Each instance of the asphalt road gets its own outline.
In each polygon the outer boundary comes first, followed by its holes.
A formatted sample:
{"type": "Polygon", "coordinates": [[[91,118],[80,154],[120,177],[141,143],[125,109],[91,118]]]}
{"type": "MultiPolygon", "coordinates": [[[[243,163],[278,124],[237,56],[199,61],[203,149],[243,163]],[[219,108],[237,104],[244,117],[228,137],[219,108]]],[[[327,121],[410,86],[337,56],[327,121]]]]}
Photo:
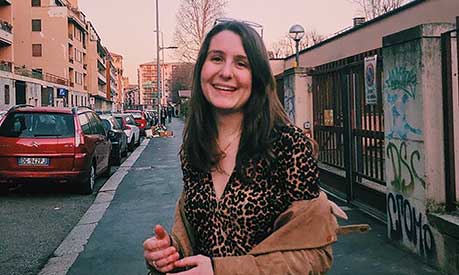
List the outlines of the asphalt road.
{"type": "MultiPolygon", "coordinates": [[[[0,275],[34,275],[38,273],[59,245],[77,223],[94,201],[98,191],[104,184],[108,178],[100,177],[95,182],[95,192],[91,195],[80,195],[70,191],[66,185],[44,184],[36,185],[32,183],[16,186],[0,192],[0,275]]],[[[117,167],[112,167],[112,174],[116,171],[117,167]]]]}

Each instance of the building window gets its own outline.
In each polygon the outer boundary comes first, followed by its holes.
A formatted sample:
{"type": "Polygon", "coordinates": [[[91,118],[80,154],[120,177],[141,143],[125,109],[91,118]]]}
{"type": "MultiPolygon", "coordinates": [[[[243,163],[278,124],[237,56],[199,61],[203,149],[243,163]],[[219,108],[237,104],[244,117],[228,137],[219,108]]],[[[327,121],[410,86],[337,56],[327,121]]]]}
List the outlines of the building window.
{"type": "Polygon", "coordinates": [[[43,56],[42,55],[42,45],[40,44],[32,44],[32,56],[37,57],[43,56]]]}
{"type": "Polygon", "coordinates": [[[75,82],[80,85],[82,85],[82,74],[78,72],[75,72],[75,82]]]}
{"type": "Polygon", "coordinates": [[[43,30],[41,28],[41,19],[32,19],[32,31],[39,31],[43,30]]]}
{"type": "Polygon", "coordinates": [[[10,104],[10,91],[9,87],[10,89],[9,85],[5,85],[4,88],[4,104],[10,104]]]}
{"type": "Polygon", "coordinates": [[[32,7],[40,7],[41,5],[41,0],[31,0],[31,3],[32,7]]]}

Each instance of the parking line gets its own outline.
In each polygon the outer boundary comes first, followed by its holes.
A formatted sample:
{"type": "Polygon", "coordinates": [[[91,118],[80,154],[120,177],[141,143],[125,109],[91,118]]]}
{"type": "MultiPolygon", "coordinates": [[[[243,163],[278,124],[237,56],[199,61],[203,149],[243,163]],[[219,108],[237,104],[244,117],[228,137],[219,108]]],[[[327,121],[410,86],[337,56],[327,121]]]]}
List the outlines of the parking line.
{"type": "Polygon", "coordinates": [[[139,157],[148,144],[151,139],[144,139],[140,146],[126,159],[118,169],[106,182],[99,192],[94,201],[75,227],[71,231],[54,252],[52,256],[48,261],[42,270],[37,275],[65,275],[78,257],[79,253],[83,251],[85,246],[101,218],[102,218],[114,197],[117,189],[122,180],[128,172],[128,171],[139,157]]]}

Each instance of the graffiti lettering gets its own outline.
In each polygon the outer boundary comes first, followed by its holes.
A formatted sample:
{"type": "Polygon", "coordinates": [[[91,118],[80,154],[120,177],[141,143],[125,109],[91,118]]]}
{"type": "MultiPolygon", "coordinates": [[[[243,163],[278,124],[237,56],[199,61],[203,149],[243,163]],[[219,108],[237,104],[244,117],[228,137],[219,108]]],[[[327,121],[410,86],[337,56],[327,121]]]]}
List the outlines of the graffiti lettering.
{"type": "Polygon", "coordinates": [[[417,79],[415,69],[408,70],[404,67],[396,67],[390,71],[388,77],[385,82],[386,99],[390,109],[392,127],[388,130],[387,138],[390,139],[397,137],[405,141],[409,132],[418,135],[422,134],[421,130],[411,126],[407,119],[406,110],[406,106],[409,100],[416,98],[416,89],[417,79]]]}
{"type": "Polygon", "coordinates": [[[407,147],[405,142],[401,142],[399,149],[394,143],[390,142],[389,141],[386,151],[387,158],[391,160],[393,169],[394,177],[391,181],[392,186],[394,186],[395,190],[402,193],[407,194],[411,194],[414,189],[414,180],[415,178],[419,180],[425,189],[425,182],[419,175],[416,170],[414,165],[415,159],[420,160],[420,155],[419,151],[413,151],[409,157],[407,153],[407,147]],[[409,180],[406,180],[402,172],[407,171],[409,175],[409,180]]]}
{"type": "Polygon", "coordinates": [[[417,213],[416,209],[412,207],[409,201],[400,194],[389,193],[387,197],[387,203],[389,223],[389,237],[393,240],[402,242],[405,240],[415,245],[420,255],[433,259],[436,255],[435,241],[429,225],[423,222],[423,216],[421,212],[417,213]]]}

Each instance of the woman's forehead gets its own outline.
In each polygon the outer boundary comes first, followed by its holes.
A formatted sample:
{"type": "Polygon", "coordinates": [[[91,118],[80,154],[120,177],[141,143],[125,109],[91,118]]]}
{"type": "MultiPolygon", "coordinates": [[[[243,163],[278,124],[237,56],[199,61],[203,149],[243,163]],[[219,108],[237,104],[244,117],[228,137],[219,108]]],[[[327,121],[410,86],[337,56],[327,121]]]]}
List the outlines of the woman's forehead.
{"type": "Polygon", "coordinates": [[[208,52],[220,52],[228,54],[234,54],[246,56],[246,52],[245,52],[241,38],[238,34],[228,30],[223,30],[225,31],[220,32],[211,38],[209,47],[208,52]]]}

